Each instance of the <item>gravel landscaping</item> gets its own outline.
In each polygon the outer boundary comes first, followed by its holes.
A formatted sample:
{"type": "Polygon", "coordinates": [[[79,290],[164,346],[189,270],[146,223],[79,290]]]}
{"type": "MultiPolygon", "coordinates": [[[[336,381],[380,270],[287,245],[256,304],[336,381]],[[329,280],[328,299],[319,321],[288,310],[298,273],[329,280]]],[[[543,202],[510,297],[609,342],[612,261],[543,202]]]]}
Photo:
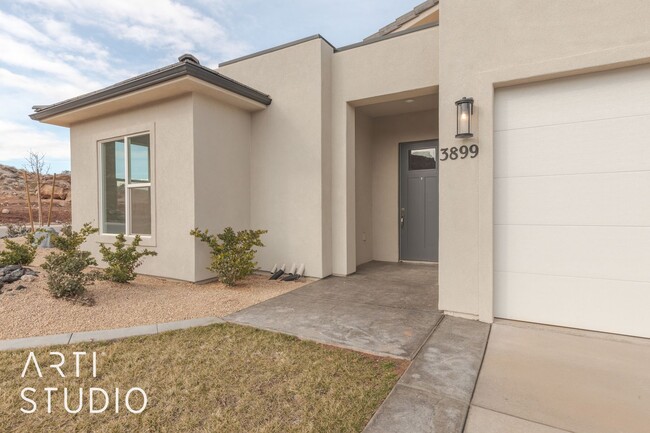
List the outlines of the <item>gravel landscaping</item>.
{"type": "Polygon", "coordinates": [[[45,272],[38,267],[52,250],[39,249],[34,265],[27,267],[40,273],[36,278],[25,278],[4,286],[0,295],[0,339],[10,339],[64,333],[127,327],[211,316],[221,317],[295,289],[307,283],[309,279],[293,282],[269,281],[266,275],[251,275],[233,288],[219,283],[195,284],[139,275],[132,283],[123,285],[100,280],[90,287],[87,293],[95,299],[95,305],[90,307],[51,297],[47,289],[45,272]]]}

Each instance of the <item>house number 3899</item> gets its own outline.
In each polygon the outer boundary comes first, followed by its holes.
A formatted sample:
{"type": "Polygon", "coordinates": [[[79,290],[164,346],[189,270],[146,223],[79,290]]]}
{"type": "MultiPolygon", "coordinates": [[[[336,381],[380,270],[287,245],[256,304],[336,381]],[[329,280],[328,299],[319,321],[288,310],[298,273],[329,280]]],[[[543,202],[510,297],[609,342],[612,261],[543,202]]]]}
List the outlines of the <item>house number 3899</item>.
{"type": "Polygon", "coordinates": [[[441,155],[440,161],[463,159],[465,159],[469,156],[471,158],[476,158],[479,153],[479,148],[477,144],[473,144],[469,146],[463,145],[459,147],[443,148],[440,149],[441,155]]]}

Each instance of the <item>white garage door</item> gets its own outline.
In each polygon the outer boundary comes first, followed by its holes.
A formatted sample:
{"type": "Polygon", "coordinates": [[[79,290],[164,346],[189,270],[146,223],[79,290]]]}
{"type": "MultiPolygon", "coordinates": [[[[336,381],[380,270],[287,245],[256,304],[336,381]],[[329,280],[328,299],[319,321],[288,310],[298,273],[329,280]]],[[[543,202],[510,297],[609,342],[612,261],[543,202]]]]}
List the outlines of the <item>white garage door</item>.
{"type": "Polygon", "coordinates": [[[642,66],[496,90],[495,99],[495,161],[494,180],[495,316],[504,318],[646,337],[650,337],[650,67],[642,66]]]}

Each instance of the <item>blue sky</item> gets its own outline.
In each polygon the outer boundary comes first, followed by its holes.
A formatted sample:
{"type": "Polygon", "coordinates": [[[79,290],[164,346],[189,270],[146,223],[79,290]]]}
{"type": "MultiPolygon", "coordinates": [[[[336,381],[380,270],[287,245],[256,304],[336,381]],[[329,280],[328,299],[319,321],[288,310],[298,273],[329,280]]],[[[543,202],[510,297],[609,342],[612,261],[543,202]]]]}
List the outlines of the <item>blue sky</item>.
{"type": "Polygon", "coordinates": [[[21,167],[29,150],[45,153],[52,172],[69,169],[69,137],[67,128],[38,124],[27,117],[33,105],[48,104],[79,95],[164,65],[174,63],[181,53],[190,52],[196,55],[205,66],[216,67],[219,62],[319,33],[337,47],[358,42],[419,4],[423,0],[109,0],[0,0],[0,124],[0,162],[21,167]]]}

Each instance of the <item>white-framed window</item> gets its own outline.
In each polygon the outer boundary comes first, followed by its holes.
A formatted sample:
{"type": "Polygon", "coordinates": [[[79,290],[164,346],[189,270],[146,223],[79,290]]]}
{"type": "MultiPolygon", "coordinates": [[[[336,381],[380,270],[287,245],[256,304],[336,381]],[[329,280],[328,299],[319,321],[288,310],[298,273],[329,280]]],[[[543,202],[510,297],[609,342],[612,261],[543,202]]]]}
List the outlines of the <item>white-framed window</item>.
{"type": "Polygon", "coordinates": [[[139,235],[143,237],[151,237],[153,232],[152,221],[152,192],[151,135],[148,131],[131,135],[99,141],[100,167],[100,210],[101,234],[114,235],[114,234],[139,235]]]}

